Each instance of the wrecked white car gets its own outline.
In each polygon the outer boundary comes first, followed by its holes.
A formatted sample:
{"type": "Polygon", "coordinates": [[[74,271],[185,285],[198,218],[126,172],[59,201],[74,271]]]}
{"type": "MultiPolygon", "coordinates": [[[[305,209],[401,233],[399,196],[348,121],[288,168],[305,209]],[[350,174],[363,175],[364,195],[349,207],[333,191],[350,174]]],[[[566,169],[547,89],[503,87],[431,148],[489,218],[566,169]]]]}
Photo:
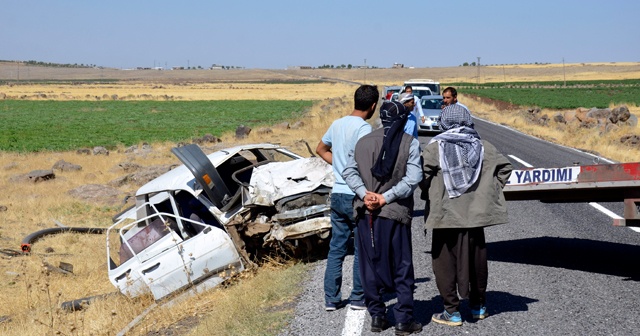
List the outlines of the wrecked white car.
{"type": "Polygon", "coordinates": [[[183,164],[146,184],[136,192],[136,206],[113,218],[115,222],[107,231],[108,272],[110,281],[124,294],[134,297],[150,291],[157,300],[176,291],[200,283],[213,287],[236,272],[242,271],[261,250],[281,249],[294,253],[307,251],[326,242],[330,234],[330,192],[334,179],[331,167],[318,157],[304,158],[277,145],[261,144],[234,147],[206,155],[196,144],[171,149],[183,164]]]}

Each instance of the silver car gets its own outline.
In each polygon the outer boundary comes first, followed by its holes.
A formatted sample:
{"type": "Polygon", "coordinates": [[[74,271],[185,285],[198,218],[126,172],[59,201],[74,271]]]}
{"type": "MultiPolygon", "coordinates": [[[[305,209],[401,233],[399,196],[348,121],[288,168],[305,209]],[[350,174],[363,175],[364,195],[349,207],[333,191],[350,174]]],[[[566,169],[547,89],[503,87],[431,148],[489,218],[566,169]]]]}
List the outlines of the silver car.
{"type": "Polygon", "coordinates": [[[439,125],[439,121],[441,113],[443,101],[443,97],[440,95],[427,95],[421,97],[421,105],[423,113],[425,117],[425,121],[418,120],[419,124],[418,132],[427,132],[438,133],[442,132],[442,131],[439,125]]]}

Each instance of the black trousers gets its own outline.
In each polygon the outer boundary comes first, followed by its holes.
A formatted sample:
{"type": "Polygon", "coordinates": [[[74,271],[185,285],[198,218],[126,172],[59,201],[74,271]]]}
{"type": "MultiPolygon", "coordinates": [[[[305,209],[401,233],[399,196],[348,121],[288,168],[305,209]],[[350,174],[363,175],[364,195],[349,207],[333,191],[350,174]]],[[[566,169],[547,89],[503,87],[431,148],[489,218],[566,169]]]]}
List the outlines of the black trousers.
{"type": "Polygon", "coordinates": [[[482,227],[467,229],[433,229],[432,246],[433,269],[437,287],[443,299],[445,310],[450,313],[459,311],[459,297],[468,298],[471,306],[484,305],[486,300],[486,291],[488,279],[487,253],[484,229],[482,227]]]}
{"type": "Polygon", "coordinates": [[[396,323],[406,323],[413,320],[413,312],[414,302],[413,298],[414,272],[412,258],[411,227],[390,219],[365,215],[364,218],[358,218],[357,224],[358,228],[358,240],[360,271],[366,305],[371,316],[386,316],[386,305],[382,298],[382,291],[395,292],[397,296],[397,302],[393,309],[396,323]]]}

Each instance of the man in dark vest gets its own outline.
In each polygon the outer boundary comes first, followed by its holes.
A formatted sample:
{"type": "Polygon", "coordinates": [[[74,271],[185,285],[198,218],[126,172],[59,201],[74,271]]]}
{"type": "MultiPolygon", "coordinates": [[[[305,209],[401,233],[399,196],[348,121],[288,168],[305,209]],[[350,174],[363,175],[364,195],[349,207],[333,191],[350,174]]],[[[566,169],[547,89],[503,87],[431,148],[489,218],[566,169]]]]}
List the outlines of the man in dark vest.
{"type": "Polygon", "coordinates": [[[364,290],[365,303],[372,318],[371,332],[379,332],[389,327],[386,317],[386,307],[381,294],[382,290],[397,293],[397,302],[393,308],[395,320],[396,335],[408,335],[422,330],[422,325],[413,319],[413,297],[414,275],[412,259],[411,228],[413,205],[413,192],[423,176],[420,164],[420,150],[418,140],[403,131],[408,114],[403,105],[397,102],[388,102],[383,104],[380,110],[380,117],[384,127],[361,138],[357,143],[342,174],[347,185],[355,192],[354,211],[358,233],[358,250],[360,254],[360,272],[364,290]]]}

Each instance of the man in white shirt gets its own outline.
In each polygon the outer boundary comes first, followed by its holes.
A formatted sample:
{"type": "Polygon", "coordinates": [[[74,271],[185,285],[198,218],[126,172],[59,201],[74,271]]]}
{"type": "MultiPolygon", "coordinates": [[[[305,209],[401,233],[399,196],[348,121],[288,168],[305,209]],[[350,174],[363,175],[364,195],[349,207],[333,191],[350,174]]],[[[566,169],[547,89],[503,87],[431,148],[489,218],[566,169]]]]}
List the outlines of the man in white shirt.
{"type": "MultiPolygon", "coordinates": [[[[412,108],[411,112],[416,118],[416,120],[420,119],[422,123],[424,123],[426,119],[422,110],[420,97],[416,97],[414,94],[414,100],[415,104],[413,110],[412,108]]],[[[406,86],[403,92],[401,93],[405,93],[413,94],[413,91],[412,86],[406,86]]]]}
{"type": "MultiPolygon", "coordinates": [[[[414,114],[409,112],[408,114],[406,123],[404,127],[404,131],[408,134],[413,136],[416,139],[418,139],[418,128],[417,120],[414,114]]],[[[402,104],[405,107],[406,111],[412,111],[415,107],[415,97],[410,93],[406,92],[399,95],[398,102],[402,104]]]]}

